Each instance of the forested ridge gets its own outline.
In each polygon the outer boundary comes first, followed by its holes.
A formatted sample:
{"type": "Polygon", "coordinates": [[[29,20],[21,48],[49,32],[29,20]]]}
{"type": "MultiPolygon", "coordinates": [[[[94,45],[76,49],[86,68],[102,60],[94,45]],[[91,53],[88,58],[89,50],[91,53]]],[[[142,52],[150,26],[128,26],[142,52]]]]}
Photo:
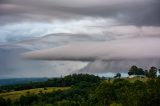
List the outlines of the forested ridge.
{"type": "Polygon", "coordinates": [[[138,78],[140,79],[133,82],[132,82],[127,78],[121,78],[121,74],[119,73],[118,72],[114,79],[107,79],[99,77],[94,75],[84,74],[76,74],[70,75],[60,78],[54,78],[44,82],[40,82],[24,84],[21,84],[9,86],[5,86],[1,87],[1,93],[20,90],[35,88],[40,88],[47,89],[47,87],[70,87],[69,89],[65,90],[59,90],[51,92],[46,93],[40,92],[37,94],[29,93],[29,91],[26,95],[22,95],[18,100],[13,101],[10,99],[6,99],[2,97],[0,97],[0,106],[160,106],[160,77],[156,74],[158,70],[156,67],[152,67],[147,71],[134,66],[132,66],[129,70],[129,75],[144,75],[144,78],[138,78]],[[147,79],[144,82],[143,79],[147,79]]]}

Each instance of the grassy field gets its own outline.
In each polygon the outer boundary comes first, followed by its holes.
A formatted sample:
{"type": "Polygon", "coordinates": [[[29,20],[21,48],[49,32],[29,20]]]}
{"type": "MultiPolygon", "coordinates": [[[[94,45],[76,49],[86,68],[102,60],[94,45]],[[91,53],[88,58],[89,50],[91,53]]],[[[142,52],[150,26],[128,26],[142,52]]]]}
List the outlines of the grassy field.
{"type": "MultiPolygon", "coordinates": [[[[149,79],[146,77],[143,78],[139,77],[136,77],[132,78],[122,78],[120,79],[125,79],[131,82],[132,83],[133,83],[137,80],[144,82],[145,82],[149,79]]],[[[116,78],[114,78],[110,79],[111,82],[114,82],[112,81],[116,78]]],[[[105,80],[108,82],[110,80],[105,80]]]]}
{"type": "Polygon", "coordinates": [[[137,77],[133,77],[135,78],[127,78],[127,80],[129,80],[131,82],[135,82],[137,80],[144,82],[145,82],[149,79],[147,77],[143,78],[137,77]]]}
{"type": "Polygon", "coordinates": [[[18,100],[22,95],[33,94],[47,93],[52,92],[59,90],[66,90],[70,88],[71,87],[46,87],[46,89],[42,88],[38,88],[26,90],[16,91],[14,91],[3,93],[0,94],[0,97],[3,97],[5,99],[11,99],[13,101],[18,100]]]}
{"type": "MultiPolygon", "coordinates": [[[[42,88],[38,88],[26,90],[17,91],[13,91],[4,93],[0,93],[0,97],[3,97],[5,99],[12,99],[10,100],[15,101],[19,99],[22,95],[35,94],[46,93],[53,92],[59,90],[66,90],[70,88],[71,87],[46,87],[46,89],[42,88]]],[[[146,78],[135,77],[133,78],[123,78],[129,80],[131,82],[135,82],[137,80],[143,81],[144,82],[148,80],[148,78],[144,77],[146,78]]],[[[110,80],[112,82],[114,79],[114,78],[110,80]]],[[[105,80],[108,81],[109,81],[109,80],[105,80]]]]}

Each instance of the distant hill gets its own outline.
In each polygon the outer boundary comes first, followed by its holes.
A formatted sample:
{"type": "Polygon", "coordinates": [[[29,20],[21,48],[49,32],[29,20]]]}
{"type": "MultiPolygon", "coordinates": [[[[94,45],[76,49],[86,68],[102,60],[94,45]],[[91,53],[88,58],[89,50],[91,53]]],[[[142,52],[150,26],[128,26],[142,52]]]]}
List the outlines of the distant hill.
{"type": "Polygon", "coordinates": [[[31,82],[41,82],[46,81],[49,79],[47,78],[11,78],[7,79],[0,79],[0,86],[7,85],[21,84],[31,82]]]}
{"type": "Polygon", "coordinates": [[[17,91],[13,91],[4,93],[0,93],[0,97],[2,97],[6,99],[8,99],[8,98],[12,100],[13,101],[17,100],[23,95],[27,95],[28,93],[33,94],[47,93],[51,93],[51,92],[60,90],[65,91],[63,90],[67,90],[71,87],[46,87],[45,89],[43,88],[38,88],[26,90],[17,91]]]}

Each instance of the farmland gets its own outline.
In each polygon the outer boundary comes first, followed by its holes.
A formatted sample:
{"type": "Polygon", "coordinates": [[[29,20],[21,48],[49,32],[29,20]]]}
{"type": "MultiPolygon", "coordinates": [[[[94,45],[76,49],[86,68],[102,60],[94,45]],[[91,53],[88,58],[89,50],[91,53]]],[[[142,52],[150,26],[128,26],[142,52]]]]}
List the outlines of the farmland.
{"type": "Polygon", "coordinates": [[[60,90],[66,90],[70,88],[68,87],[47,87],[45,88],[38,88],[26,90],[16,91],[14,91],[3,93],[0,94],[0,97],[3,97],[5,99],[11,99],[13,101],[18,100],[22,95],[27,96],[25,95],[35,94],[39,94],[43,93],[41,94],[49,93],[60,90]]]}

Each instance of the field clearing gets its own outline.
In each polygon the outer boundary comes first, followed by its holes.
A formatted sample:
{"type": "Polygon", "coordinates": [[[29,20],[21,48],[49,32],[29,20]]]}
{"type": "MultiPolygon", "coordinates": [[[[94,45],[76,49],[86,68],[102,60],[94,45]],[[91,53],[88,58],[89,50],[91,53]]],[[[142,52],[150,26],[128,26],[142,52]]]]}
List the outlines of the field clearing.
{"type": "Polygon", "coordinates": [[[136,77],[132,78],[128,78],[126,79],[133,83],[134,82],[137,80],[144,82],[145,82],[149,79],[147,77],[143,78],[139,77],[136,77]]]}
{"type": "MultiPolygon", "coordinates": [[[[123,78],[123,77],[120,79],[125,79],[132,83],[133,83],[138,80],[139,81],[145,82],[149,79],[146,77],[143,78],[139,77],[127,78],[123,78]]],[[[113,82],[115,78],[111,78],[113,79],[110,79],[111,82],[113,82]]],[[[105,80],[108,82],[109,80],[105,80]]]]}
{"type": "Polygon", "coordinates": [[[17,91],[13,91],[4,93],[0,93],[0,97],[3,97],[5,99],[12,99],[10,100],[15,101],[19,99],[22,95],[37,94],[44,93],[48,93],[53,92],[59,90],[67,90],[71,87],[46,87],[45,89],[43,88],[38,88],[26,90],[17,91]]]}

